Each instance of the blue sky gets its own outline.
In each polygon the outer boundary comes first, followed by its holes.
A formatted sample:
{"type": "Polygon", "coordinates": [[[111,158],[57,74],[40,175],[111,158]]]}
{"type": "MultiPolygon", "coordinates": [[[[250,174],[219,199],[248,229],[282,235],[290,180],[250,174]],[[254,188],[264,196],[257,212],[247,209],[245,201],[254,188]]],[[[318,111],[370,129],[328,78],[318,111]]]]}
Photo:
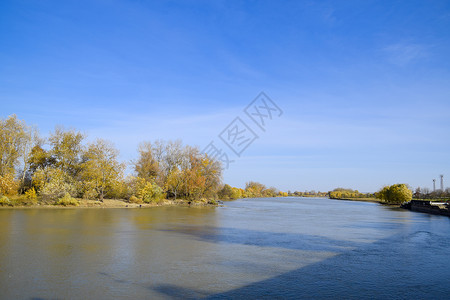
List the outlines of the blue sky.
{"type": "Polygon", "coordinates": [[[283,115],[270,121],[265,132],[255,130],[259,137],[224,173],[225,181],[235,186],[244,186],[246,181],[253,180],[285,190],[329,190],[339,186],[372,192],[387,184],[405,182],[414,187],[431,187],[433,179],[442,174],[450,181],[450,2],[430,1],[1,1],[0,7],[0,116],[4,118],[14,113],[31,124],[37,125],[45,137],[57,125],[76,128],[88,134],[90,139],[101,137],[114,142],[125,161],[135,158],[137,145],[142,141],[160,139],[182,139],[184,143],[204,147],[212,140],[238,115],[247,123],[243,110],[262,90],[284,111],[283,115]]]}

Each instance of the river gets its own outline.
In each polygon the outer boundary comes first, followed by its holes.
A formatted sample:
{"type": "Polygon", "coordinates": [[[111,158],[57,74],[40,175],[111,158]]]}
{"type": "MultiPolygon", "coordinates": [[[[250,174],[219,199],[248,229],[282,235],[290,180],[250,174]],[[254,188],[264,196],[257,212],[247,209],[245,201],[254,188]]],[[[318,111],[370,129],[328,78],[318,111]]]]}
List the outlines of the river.
{"type": "Polygon", "coordinates": [[[180,299],[199,298],[218,299],[241,298],[262,299],[285,298],[310,299],[336,298],[357,299],[444,299],[450,296],[450,218],[418,213],[387,207],[374,203],[343,201],[318,198],[287,198],[244,199],[225,203],[225,207],[211,208],[161,207],[141,209],[0,209],[0,299],[180,299]]]}

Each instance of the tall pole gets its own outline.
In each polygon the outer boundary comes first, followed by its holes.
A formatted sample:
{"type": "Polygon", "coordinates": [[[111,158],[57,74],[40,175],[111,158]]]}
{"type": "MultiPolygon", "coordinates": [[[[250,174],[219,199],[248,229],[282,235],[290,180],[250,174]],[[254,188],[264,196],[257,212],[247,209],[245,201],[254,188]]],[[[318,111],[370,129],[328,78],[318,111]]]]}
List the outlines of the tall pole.
{"type": "Polygon", "coordinates": [[[433,179],[433,192],[435,192],[436,188],[435,190],[435,185],[436,179],[433,179]]]}
{"type": "Polygon", "coordinates": [[[444,191],[443,179],[443,175],[441,173],[440,177],[440,181],[441,191],[444,191]]]}

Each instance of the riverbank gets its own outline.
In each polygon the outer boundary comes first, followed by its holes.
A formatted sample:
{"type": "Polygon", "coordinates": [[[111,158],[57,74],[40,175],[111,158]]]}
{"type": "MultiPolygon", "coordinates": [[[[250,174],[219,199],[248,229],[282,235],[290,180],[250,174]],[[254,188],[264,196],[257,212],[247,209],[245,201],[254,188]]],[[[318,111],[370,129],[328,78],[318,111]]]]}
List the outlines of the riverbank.
{"type": "Polygon", "coordinates": [[[368,202],[383,204],[388,204],[377,198],[329,198],[332,200],[340,200],[351,201],[368,202]]]}
{"type": "Polygon", "coordinates": [[[29,208],[100,208],[144,208],[164,206],[174,206],[197,207],[215,207],[220,205],[214,200],[209,201],[205,200],[194,201],[176,200],[172,200],[166,199],[162,200],[157,203],[131,203],[126,200],[122,199],[107,199],[101,200],[76,199],[76,205],[67,205],[51,203],[40,202],[33,204],[26,204],[4,205],[0,205],[0,209],[29,208]]]}
{"type": "Polygon", "coordinates": [[[450,209],[446,202],[436,202],[420,200],[412,200],[409,202],[405,203],[401,205],[402,208],[417,212],[432,214],[437,215],[449,216],[450,218],[450,209]]]}

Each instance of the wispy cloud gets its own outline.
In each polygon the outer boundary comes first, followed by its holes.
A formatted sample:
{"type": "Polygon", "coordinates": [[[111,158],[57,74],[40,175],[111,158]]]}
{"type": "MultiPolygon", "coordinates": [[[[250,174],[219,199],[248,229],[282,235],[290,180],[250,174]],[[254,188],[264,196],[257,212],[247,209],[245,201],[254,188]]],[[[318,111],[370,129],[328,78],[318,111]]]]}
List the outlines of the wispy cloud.
{"type": "Polygon", "coordinates": [[[403,42],[399,42],[387,46],[382,49],[388,57],[388,61],[393,64],[400,66],[405,66],[409,64],[424,58],[428,56],[428,46],[422,44],[414,43],[403,42]]]}

